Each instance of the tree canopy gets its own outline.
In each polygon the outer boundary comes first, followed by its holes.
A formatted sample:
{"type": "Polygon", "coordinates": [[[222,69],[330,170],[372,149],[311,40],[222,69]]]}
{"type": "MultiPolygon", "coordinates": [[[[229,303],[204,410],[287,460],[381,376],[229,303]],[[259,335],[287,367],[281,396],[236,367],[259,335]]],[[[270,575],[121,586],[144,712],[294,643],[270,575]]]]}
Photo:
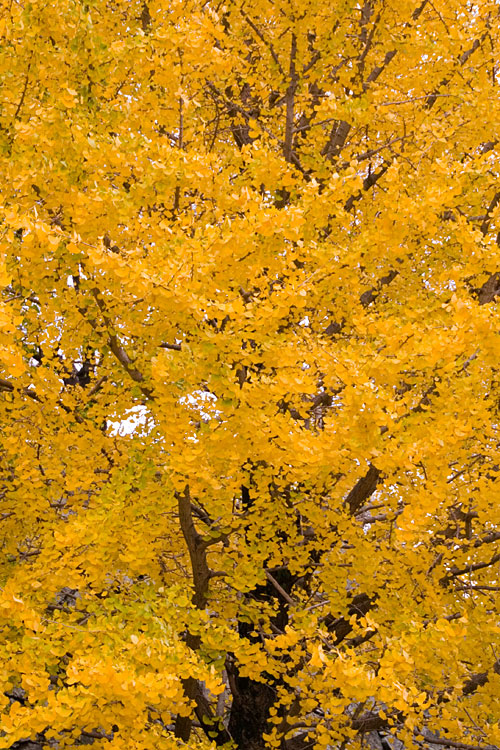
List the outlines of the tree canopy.
{"type": "Polygon", "coordinates": [[[368,738],[385,749],[398,738],[407,747],[492,748],[500,744],[499,502],[500,272],[499,92],[500,16],[497,0],[254,0],[43,0],[2,0],[0,58],[0,748],[72,748],[86,743],[108,750],[232,747],[236,750],[356,749],[368,738]]]}

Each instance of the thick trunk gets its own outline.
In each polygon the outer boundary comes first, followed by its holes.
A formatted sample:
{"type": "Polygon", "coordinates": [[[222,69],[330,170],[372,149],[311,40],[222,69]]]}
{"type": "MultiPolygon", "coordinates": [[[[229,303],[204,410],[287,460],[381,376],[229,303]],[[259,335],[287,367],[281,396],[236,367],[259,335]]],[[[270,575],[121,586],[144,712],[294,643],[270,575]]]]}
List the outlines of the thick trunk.
{"type": "MultiPolygon", "coordinates": [[[[228,660],[227,667],[230,686],[233,697],[228,728],[230,734],[239,750],[263,750],[266,746],[262,735],[270,731],[269,721],[269,710],[277,700],[277,683],[270,675],[263,674],[260,681],[240,676],[236,665],[228,660]]],[[[296,580],[285,567],[272,570],[266,583],[258,586],[250,593],[253,599],[270,602],[274,601],[278,603],[277,610],[271,621],[272,627],[282,632],[287,625],[290,593],[296,580]]],[[[239,622],[238,627],[239,635],[251,641],[257,640],[254,624],[239,622]]]]}
{"type": "Polygon", "coordinates": [[[233,700],[228,728],[231,736],[239,750],[264,750],[265,744],[263,734],[269,731],[268,723],[269,711],[276,698],[275,689],[268,684],[255,681],[247,677],[239,677],[237,668],[233,668],[233,673],[231,677],[231,685],[233,692],[233,700]]]}

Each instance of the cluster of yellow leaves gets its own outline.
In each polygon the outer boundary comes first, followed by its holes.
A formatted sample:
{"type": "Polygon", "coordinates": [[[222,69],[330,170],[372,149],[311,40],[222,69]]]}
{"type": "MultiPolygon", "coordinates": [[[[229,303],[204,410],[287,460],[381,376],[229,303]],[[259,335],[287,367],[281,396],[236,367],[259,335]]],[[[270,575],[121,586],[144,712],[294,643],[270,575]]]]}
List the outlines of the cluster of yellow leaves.
{"type": "Polygon", "coordinates": [[[0,16],[0,523],[0,680],[0,748],[37,735],[71,748],[86,736],[113,750],[210,746],[212,738],[196,726],[187,742],[176,725],[196,708],[189,680],[197,680],[209,704],[226,720],[237,700],[236,678],[274,691],[260,743],[279,748],[302,728],[317,748],[343,742],[355,748],[366,712],[409,742],[424,728],[476,745],[498,743],[498,524],[498,307],[499,271],[498,69],[500,22],[497,4],[400,0],[354,2],[233,0],[222,5],[186,0],[3,3],[0,16]],[[188,485],[195,533],[180,522],[178,500],[188,485]],[[194,551],[202,548],[211,572],[205,581],[194,551]],[[202,587],[203,607],[191,601],[202,587]]]}

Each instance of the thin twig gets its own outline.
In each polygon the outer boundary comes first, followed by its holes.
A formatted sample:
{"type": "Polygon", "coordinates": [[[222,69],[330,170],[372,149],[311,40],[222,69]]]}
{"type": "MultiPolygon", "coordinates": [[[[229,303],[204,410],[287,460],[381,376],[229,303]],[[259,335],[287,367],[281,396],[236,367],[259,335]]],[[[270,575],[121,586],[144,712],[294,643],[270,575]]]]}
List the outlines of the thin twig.
{"type": "Polygon", "coordinates": [[[286,75],[282,67],[278,57],[271,42],[267,41],[262,33],[254,23],[251,18],[249,18],[243,10],[241,12],[243,17],[248,24],[259,38],[265,45],[269,50],[273,59],[277,66],[280,72],[285,79],[286,75]]]}
{"type": "Polygon", "coordinates": [[[26,95],[29,79],[29,75],[31,67],[33,56],[33,51],[30,58],[28,63],[24,85],[21,96],[16,109],[14,116],[14,121],[16,121],[21,112],[24,101],[26,95]]]}

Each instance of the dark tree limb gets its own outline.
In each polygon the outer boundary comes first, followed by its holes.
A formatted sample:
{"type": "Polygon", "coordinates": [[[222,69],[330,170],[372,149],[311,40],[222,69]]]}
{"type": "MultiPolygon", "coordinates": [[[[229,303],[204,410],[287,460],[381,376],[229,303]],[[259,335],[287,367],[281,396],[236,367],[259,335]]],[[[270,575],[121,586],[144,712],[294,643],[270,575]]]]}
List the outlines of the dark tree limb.
{"type": "MultiPolygon", "coordinates": [[[[382,63],[378,66],[375,66],[369,74],[363,87],[364,89],[368,88],[369,84],[375,82],[397,54],[397,50],[392,50],[387,52],[382,63]]],[[[411,24],[411,22],[416,21],[422,13],[429,1],[430,0],[424,0],[412,13],[411,21],[405,23],[404,28],[408,28],[411,24]]]]}
{"type": "Polygon", "coordinates": [[[378,171],[370,174],[364,179],[362,190],[357,193],[350,196],[347,200],[343,208],[348,212],[352,209],[355,203],[361,199],[363,192],[367,191],[379,181],[387,171],[389,169],[390,163],[384,163],[378,171]]]}
{"type": "Polygon", "coordinates": [[[472,563],[462,568],[460,568],[453,566],[447,574],[439,580],[440,584],[446,586],[453,578],[487,568],[495,564],[500,561],[500,552],[492,556],[490,560],[482,562],[472,563]]]}
{"type": "Polygon", "coordinates": [[[293,145],[294,135],[294,116],[295,94],[298,83],[298,75],[296,69],[297,42],[296,35],[292,32],[291,41],[289,68],[289,85],[285,96],[286,110],[285,130],[284,157],[287,162],[292,162],[293,145]]]}
{"type": "MultiPolygon", "coordinates": [[[[187,546],[192,568],[192,579],[194,590],[192,601],[195,607],[203,609],[206,604],[210,572],[206,557],[206,549],[202,537],[197,531],[194,525],[189,487],[186,485],[184,491],[177,494],[179,522],[184,539],[187,546]]],[[[195,702],[199,712],[203,717],[206,706],[199,706],[198,701],[203,694],[197,680],[190,677],[183,681],[183,686],[186,697],[195,702]]],[[[178,715],[175,724],[175,736],[186,742],[190,739],[192,724],[192,717],[178,715]]],[[[186,639],[187,646],[193,650],[198,650],[201,642],[200,635],[188,632],[186,639]]],[[[214,729],[212,724],[210,730],[214,729]]]]}
{"type": "Polygon", "coordinates": [[[361,593],[354,596],[349,605],[346,616],[335,619],[330,615],[325,618],[324,623],[329,632],[333,634],[335,638],[334,643],[336,645],[340,644],[353,630],[354,626],[350,621],[353,616],[360,617],[365,616],[369,610],[373,608],[377,599],[377,595],[369,596],[365,593],[361,593]]]}
{"type": "Polygon", "coordinates": [[[368,471],[363,477],[361,477],[358,481],[348,495],[344,504],[348,506],[350,514],[354,515],[356,512],[376,490],[381,477],[381,471],[371,464],[368,471]]]}

